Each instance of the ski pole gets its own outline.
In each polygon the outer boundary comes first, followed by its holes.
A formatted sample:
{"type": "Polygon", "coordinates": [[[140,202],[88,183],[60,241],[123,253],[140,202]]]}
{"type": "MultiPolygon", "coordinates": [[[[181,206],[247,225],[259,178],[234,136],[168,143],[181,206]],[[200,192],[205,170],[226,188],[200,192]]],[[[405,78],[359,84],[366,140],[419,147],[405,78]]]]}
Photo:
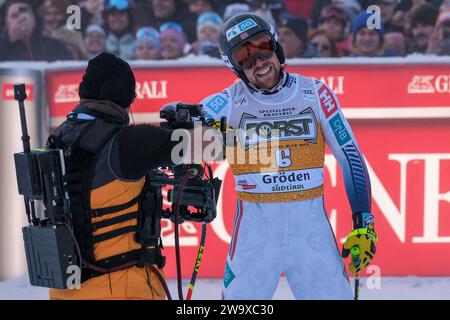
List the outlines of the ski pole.
{"type": "MultiPolygon", "coordinates": [[[[360,251],[359,247],[355,246],[353,247],[352,247],[350,251],[352,258],[352,262],[355,263],[358,261],[360,253],[360,251]]],[[[358,274],[355,274],[355,285],[354,300],[359,300],[359,281],[360,279],[358,274]]]]}
{"type": "Polygon", "coordinates": [[[202,221],[202,232],[200,244],[196,260],[194,267],[194,270],[192,274],[190,283],[186,298],[186,300],[191,300],[192,295],[196,280],[199,269],[203,254],[205,244],[206,236],[206,223],[202,221]]]}

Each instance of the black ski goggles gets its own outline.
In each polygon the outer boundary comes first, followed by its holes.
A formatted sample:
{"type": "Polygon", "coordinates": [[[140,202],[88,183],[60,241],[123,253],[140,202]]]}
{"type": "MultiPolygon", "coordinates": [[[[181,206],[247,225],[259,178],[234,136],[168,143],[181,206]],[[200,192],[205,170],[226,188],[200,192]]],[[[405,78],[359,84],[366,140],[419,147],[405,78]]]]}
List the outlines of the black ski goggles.
{"type": "Polygon", "coordinates": [[[232,51],[230,59],[231,57],[232,64],[236,67],[241,70],[249,70],[253,68],[258,58],[262,60],[267,60],[272,56],[276,49],[276,44],[273,38],[268,34],[264,33],[255,37],[244,43],[232,51]]]}

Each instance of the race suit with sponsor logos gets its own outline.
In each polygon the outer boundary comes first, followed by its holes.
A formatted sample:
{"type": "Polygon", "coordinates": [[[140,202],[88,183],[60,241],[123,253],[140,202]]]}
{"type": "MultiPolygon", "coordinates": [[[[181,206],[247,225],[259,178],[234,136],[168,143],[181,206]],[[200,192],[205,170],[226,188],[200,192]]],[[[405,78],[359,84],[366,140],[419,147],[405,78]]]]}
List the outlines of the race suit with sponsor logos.
{"type": "Polygon", "coordinates": [[[223,296],[227,299],[269,299],[273,296],[281,273],[285,273],[291,290],[297,299],[350,299],[352,295],[344,265],[324,209],[323,198],[323,172],[326,141],[342,169],[347,195],[353,212],[370,212],[370,182],[364,161],[351,129],[342,112],[334,92],[320,81],[294,74],[285,73],[275,92],[270,94],[254,91],[241,81],[235,83],[224,91],[210,96],[202,101],[207,116],[219,120],[225,115],[228,125],[236,131],[236,145],[227,146],[227,159],[236,181],[237,205],[232,239],[225,269],[223,296]]]}

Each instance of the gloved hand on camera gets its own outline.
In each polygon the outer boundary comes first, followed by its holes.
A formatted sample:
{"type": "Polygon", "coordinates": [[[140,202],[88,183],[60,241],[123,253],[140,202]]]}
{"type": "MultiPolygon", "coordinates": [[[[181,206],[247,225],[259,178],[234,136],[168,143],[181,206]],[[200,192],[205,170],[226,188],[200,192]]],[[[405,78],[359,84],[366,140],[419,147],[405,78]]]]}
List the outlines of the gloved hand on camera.
{"type": "Polygon", "coordinates": [[[168,122],[163,122],[162,121],[161,126],[166,127],[173,130],[178,129],[193,129],[193,126],[194,127],[192,122],[180,121],[177,117],[177,105],[181,103],[182,102],[176,101],[167,104],[162,107],[160,111],[160,118],[164,119],[168,122]]]}

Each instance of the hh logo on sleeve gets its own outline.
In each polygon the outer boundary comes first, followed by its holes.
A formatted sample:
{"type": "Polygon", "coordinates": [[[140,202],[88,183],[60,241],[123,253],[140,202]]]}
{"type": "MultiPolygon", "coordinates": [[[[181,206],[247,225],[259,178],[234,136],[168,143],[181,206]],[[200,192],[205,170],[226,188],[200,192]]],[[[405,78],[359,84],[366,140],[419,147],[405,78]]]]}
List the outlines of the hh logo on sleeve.
{"type": "Polygon", "coordinates": [[[333,113],[337,111],[338,108],[336,98],[335,100],[334,96],[330,90],[327,86],[323,85],[319,90],[318,92],[322,109],[327,119],[328,118],[329,118],[333,113]]]}

